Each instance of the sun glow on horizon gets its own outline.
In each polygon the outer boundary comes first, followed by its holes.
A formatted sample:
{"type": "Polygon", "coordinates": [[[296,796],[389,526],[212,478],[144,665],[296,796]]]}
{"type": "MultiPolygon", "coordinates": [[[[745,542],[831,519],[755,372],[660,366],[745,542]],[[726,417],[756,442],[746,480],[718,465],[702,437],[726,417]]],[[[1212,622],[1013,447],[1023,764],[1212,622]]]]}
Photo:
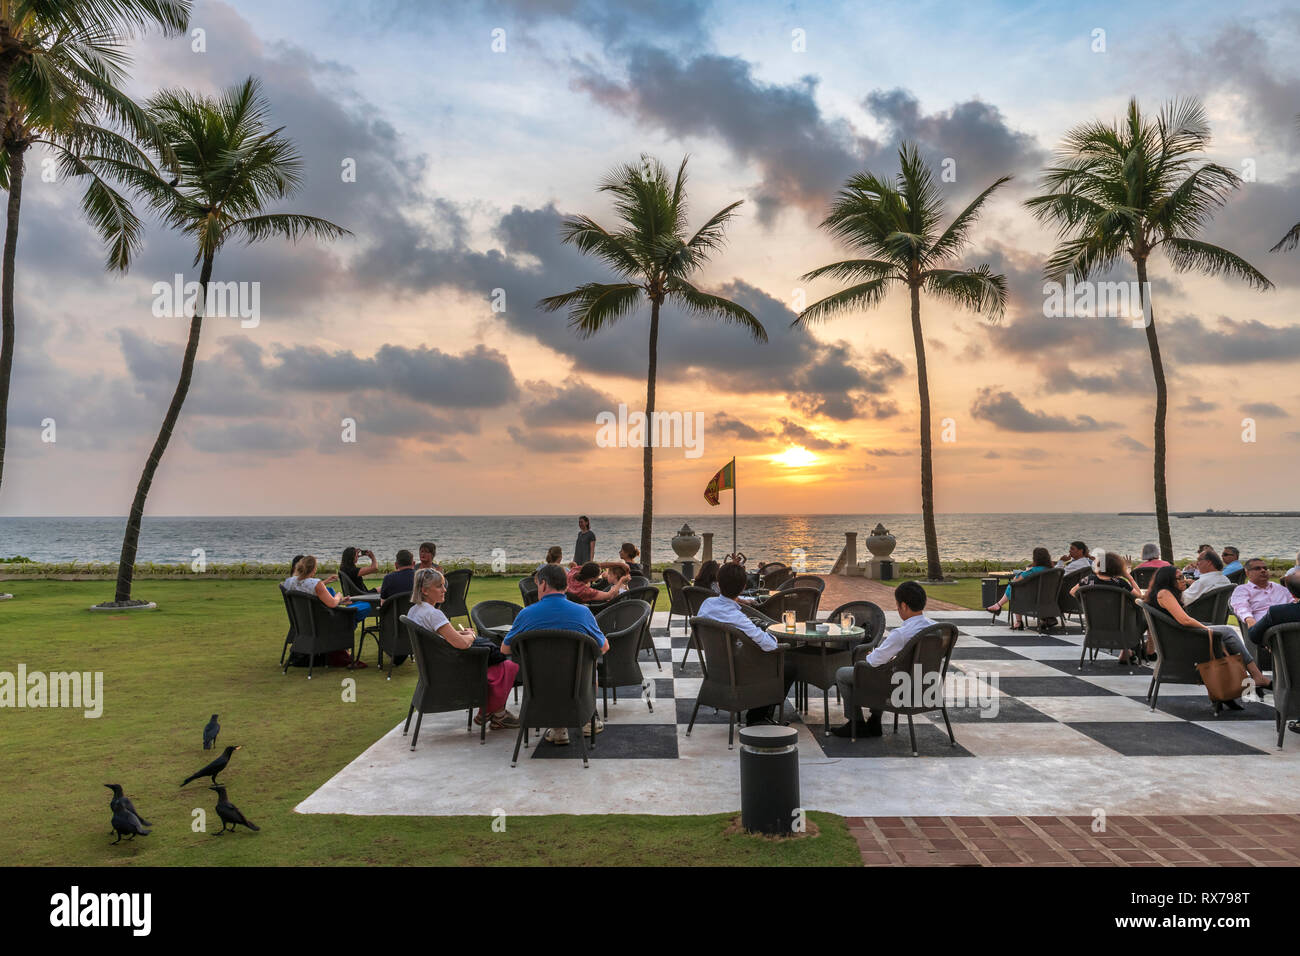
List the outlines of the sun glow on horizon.
{"type": "Polygon", "coordinates": [[[794,468],[805,467],[817,463],[820,458],[800,445],[792,445],[782,453],[771,457],[772,462],[794,468]]]}

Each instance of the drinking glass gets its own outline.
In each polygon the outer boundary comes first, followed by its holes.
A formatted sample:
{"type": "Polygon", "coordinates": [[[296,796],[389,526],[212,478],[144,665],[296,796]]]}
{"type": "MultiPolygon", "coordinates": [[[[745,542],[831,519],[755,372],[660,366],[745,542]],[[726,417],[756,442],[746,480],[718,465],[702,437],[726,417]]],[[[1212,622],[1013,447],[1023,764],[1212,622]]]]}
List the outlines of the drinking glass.
{"type": "Polygon", "coordinates": [[[795,610],[785,610],[783,613],[783,620],[785,628],[788,632],[792,632],[795,630],[796,618],[795,610]]]}
{"type": "Polygon", "coordinates": [[[852,613],[848,612],[843,612],[840,616],[840,625],[843,631],[848,631],[853,627],[855,622],[852,613]]]}

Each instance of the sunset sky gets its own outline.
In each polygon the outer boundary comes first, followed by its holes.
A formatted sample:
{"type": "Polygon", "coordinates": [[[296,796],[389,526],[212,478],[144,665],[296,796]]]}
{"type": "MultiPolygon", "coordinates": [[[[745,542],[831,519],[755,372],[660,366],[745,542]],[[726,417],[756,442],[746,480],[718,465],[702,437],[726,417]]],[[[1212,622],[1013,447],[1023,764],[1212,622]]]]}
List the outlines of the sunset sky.
{"type": "MultiPolygon", "coordinates": [[[[1171,96],[1201,97],[1215,133],[1209,157],[1249,177],[1205,235],[1245,257],[1277,284],[1262,294],[1237,281],[1176,274],[1161,256],[1152,261],[1154,306],[1171,388],[1170,503],[1174,510],[1296,508],[1294,468],[1300,448],[1300,254],[1267,251],[1300,216],[1300,13],[1280,5],[1089,3],[855,3],[335,0],[199,0],[192,22],[207,40],[146,38],[137,43],[131,91],[141,99],[166,86],[213,92],[254,74],[305,162],[306,187],[285,208],[328,217],[355,234],[333,244],[271,242],[221,251],[214,279],[260,283],[261,324],[208,319],[193,387],[150,497],[151,514],[442,514],[640,512],[641,450],[597,447],[597,413],[644,404],[648,308],[585,342],[535,302],[610,273],[560,241],[560,218],[582,212],[612,227],[610,203],[595,187],[611,168],[648,152],[673,168],[689,153],[691,227],[738,198],[745,201],[700,285],[741,301],[765,324],[771,342],[757,346],[736,328],[667,311],[660,337],[659,408],[705,416],[702,457],[664,448],[656,456],[657,511],[698,513],[711,474],[736,455],[743,509],[752,512],[918,512],[917,386],[906,293],[808,331],[790,329],[800,289],[809,303],[839,287],[798,276],[848,254],[817,227],[836,189],[855,171],[896,172],[899,141],[915,141],[935,166],[954,159],[957,181],[945,185],[950,215],[1000,174],[1016,176],[990,203],[961,262],[1005,273],[1011,298],[1000,325],[923,299],[935,432],[937,511],[1150,511],[1153,390],[1144,333],[1121,319],[1043,317],[1042,267],[1056,237],[1021,206],[1069,126],[1118,116],[1133,94],[1152,115],[1171,96]],[[341,441],[343,418],[357,420],[357,442],[341,441]],[[941,443],[938,422],[952,418],[956,441],[941,443]],[[1241,442],[1244,417],[1255,419],[1258,441],[1241,442]],[[505,312],[492,311],[493,289],[504,289],[505,312]],[[493,52],[493,30],[504,30],[505,51],[493,52]],[[355,159],[355,183],[340,174],[355,159]]],[[[197,276],[186,240],[155,225],[128,276],[105,274],[102,249],[80,214],[78,184],[43,182],[39,153],[28,158],[19,259],[15,374],[0,515],[124,514],[178,375],[187,321],[153,317],[153,283],[197,276]],[[53,418],[58,440],[42,442],[42,420],[53,418]]]]}

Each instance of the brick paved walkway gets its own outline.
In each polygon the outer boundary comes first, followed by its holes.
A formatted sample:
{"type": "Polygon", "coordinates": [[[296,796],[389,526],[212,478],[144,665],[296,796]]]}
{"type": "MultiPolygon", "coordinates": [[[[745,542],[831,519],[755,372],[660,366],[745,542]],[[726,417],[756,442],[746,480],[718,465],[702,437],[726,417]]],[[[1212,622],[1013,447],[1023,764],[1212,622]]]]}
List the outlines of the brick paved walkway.
{"type": "Polygon", "coordinates": [[[1294,866],[1300,863],[1300,814],[1178,816],[1112,816],[1105,819],[1105,832],[1093,832],[1093,818],[1084,816],[908,817],[849,817],[848,824],[859,845],[866,866],[1016,866],[1027,865],[1084,866],[1294,866]]]}

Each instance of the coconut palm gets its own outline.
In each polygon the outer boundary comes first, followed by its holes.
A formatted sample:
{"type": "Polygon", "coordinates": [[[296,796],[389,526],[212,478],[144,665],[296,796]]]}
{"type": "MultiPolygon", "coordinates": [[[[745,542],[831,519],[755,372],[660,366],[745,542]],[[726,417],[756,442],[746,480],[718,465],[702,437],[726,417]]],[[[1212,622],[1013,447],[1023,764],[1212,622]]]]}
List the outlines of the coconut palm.
{"type": "Polygon", "coordinates": [[[1174,271],[1233,276],[1263,290],[1273,284],[1248,262],[1230,251],[1197,238],[1200,230],[1241,181],[1235,172],[1221,165],[1202,161],[1198,156],[1211,141],[1204,108],[1194,99],[1168,102],[1154,120],[1142,114],[1136,98],[1130,100],[1124,118],[1110,125],[1100,121],[1087,122],[1067,131],[1056,164],[1043,171],[1042,194],[1026,202],[1039,220],[1057,225],[1060,241],[1047,262],[1045,276],[1057,282],[1069,275],[1079,282],[1111,268],[1125,256],[1134,262],[1156,390],[1154,429],[1154,490],[1159,539],[1163,560],[1173,561],[1166,483],[1166,444],[1167,386],[1148,283],[1148,260],[1161,248],[1174,271]]]}
{"type": "Polygon", "coordinates": [[[14,296],[16,263],[25,156],[32,145],[41,145],[54,152],[64,177],[76,177],[87,183],[82,201],[83,212],[109,248],[108,268],[125,271],[140,240],[140,223],[127,203],[82,155],[93,154],[133,164],[147,160],[124,132],[144,142],[157,143],[146,114],[117,88],[125,79],[126,41],[137,30],[155,25],[170,34],[186,29],[192,0],[18,0],[0,3],[0,186],[9,192],[0,295],[0,483],[3,477],[7,430],[7,408],[12,372],[16,323],[14,296]]]}
{"type": "MultiPolygon", "coordinates": [[[[1300,222],[1291,227],[1291,228],[1275,246],[1270,249],[1271,252],[1276,252],[1282,250],[1291,250],[1300,244],[1300,222]]],[[[1300,116],[1297,116],[1297,129],[1300,130],[1300,116]]]]}
{"type": "Polygon", "coordinates": [[[928,579],[942,579],[934,512],[930,398],[921,311],[921,291],[943,302],[964,307],[997,321],[1005,310],[1006,284],[1004,276],[992,273],[988,265],[963,269],[953,263],[968,244],[971,229],[988,197],[1011,178],[1002,176],[973,199],[942,232],[943,208],[941,191],[914,144],[903,143],[899,150],[900,170],[892,182],[867,171],[853,176],[844,184],[822,225],[833,237],[869,257],[840,261],[813,270],[802,277],[807,282],[825,276],[854,283],[806,307],[793,323],[802,326],[842,314],[878,307],[895,286],[909,291],[920,404],[921,494],[928,579]]]}
{"type": "Polygon", "coordinates": [[[179,381],[139,481],[128,518],[119,563],[114,604],[130,603],[133,570],[144,507],[154,475],[175,427],[192,378],[209,285],[217,253],[231,239],[249,244],[278,236],[294,241],[305,235],[328,240],[348,234],[348,230],[322,218],[302,214],[264,211],[271,202],[292,196],[302,186],[301,159],[291,141],[282,135],[283,128],[267,128],[268,105],[256,80],[251,78],[213,98],[182,91],[162,91],[149,101],[146,108],[177,160],[178,178],[174,187],[149,168],[121,168],[118,173],[144,196],[162,220],[195,242],[194,265],[200,266],[200,293],[190,325],[179,381]]]}
{"type": "MultiPolygon", "coordinates": [[[[655,410],[660,308],[668,301],[698,317],[716,319],[743,327],[757,342],[767,342],[765,327],[747,310],[735,302],[697,288],[688,280],[724,243],[724,228],[742,202],[734,202],[710,217],[694,234],[688,232],[686,192],[686,157],[672,180],[660,161],[644,155],[639,165],[626,164],[615,168],[597,188],[614,196],[614,208],[621,222],[612,233],[587,216],[567,217],[562,226],[562,240],[598,257],[623,280],[615,283],[586,283],[569,292],[544,298],[537,304],[548,312],[566,308],[570,326],[583,338],[590,337],[637,310],[646,301],[650,303],[646,413],[648,429],[655,410]]],[[[643,507],[641,533],[641,561],[650,565],[653,512],[653,451],[648,435],[643,451],[643,507]]]]}

